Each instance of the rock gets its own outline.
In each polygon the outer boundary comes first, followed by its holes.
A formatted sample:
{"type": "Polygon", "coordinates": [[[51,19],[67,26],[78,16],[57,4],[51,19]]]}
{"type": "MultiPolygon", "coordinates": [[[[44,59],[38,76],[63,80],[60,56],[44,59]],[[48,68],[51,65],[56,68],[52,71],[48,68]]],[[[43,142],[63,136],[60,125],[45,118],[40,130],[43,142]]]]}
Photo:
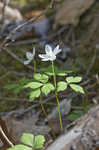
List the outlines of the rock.
{"type": "MultiPolygon", "coordinates": [[[[5,9],[5,19],[11,21],[16,21],[14,22],[21,21],[23,20],[23,18],[20,12],[16,9],[11,8],[8,6],[6,6],[5,9]]],[[[0,21],[2,18],[2,14],[3,4],[4,3],[0,2],[0,21]]]]}
{"type": "Polygon", "coordinates": [[[70,24],[77,25],[79,23],[80,17],[80,16],[88,10],[92,5],[93,4],[95,3],[95,0],[65,0],[60,8],[58,8],[55,18],[55,20],[54,29],[57,25],[61,25],[70,24]]]}

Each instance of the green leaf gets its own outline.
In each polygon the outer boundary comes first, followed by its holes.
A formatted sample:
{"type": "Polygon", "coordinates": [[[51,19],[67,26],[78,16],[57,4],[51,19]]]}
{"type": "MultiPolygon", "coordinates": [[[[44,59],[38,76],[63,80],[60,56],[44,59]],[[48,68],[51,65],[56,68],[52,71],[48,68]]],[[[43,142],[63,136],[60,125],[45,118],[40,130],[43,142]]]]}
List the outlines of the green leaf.
{"type": "MultiPolygon", "coordinates": [[[[55,72],[57,76],[66,76],[68,74],[66,73],[71,73],[73,71],[67,71],[59,68],[55,66],[55,72]]],[[[52,76],[53,76],[52,67],[53,66],[50,66],[45,68],[39,69],[42,71],[46,73],[47,75],[52,76]]]]}
{"type": "Polygon", "coordinates": [[[55,73],[57,74],[55,75],[60,76],[66,76],[68,74],[64,71],[59,71],[55,73]]]}
{"type": "Polygon", "coordinates": [[[67,87],[67,83],[62,81],[60,81],[59,83],[58,81],[57,88],[58,93],[60,91],[64,91],[67,87]]]}
{"type": "Polygon", "coordinates": [[[19,80],[19,84],[22,84],[23,85],[33,80],[34,79],[29,79],[25,77],[24,77],[19,80]]]}
{"type": "Polygon", "coordinates": [[[44,84],[37,82],[32,82],[28,83],[28,84],[23,87],[25,88],[30,88],[35,89],[40,87],[44,84]]]}
{"type": "Polygon", "coordinates": [[[74,84],[69,84],[72,89],[76,92],[81,92],[79,93],[85,94],[85,93],[82,87],[78,85],[74,84]]]}
{"type": "Polygon", "coordinates": [[[84,114],[84,111],[83,110],[75,110],[71,112],[74,114],[80,115],[84,114]]]}
{"type": "Polygon", "coordinates": [[[61,69],[57,67],[55,67],[55,72],[57,76],[66,76],[67,75],[66,71],[61,69]]]}
{"type": "Polygon", "coordinates": [[[29,97],[30,101],[32,101],[36,98],[40,96],[41,92],[40,89],[36,89],[36,90],[30,92],[29,97]]]}
{"type": "Polygon", "coordinates": [[[67,116],[67,119],[71,121],[77,120],[80,116],[75,114],[70,114],[72,115],[67,116]]]}
{"type": "Polygon", "coordinates": [[[66,80],[68,83],[77,83],[81,81],[82,79],[82,77],[76,76],[77,77],[70,76],[72,77],[67,77],[66,80]]]}
{"type": "Polygon", "coordinates": [[[41,68],[39,69],[44,72],[46,74],[50,76],[52,76],[53,75],[52,70],[52,66],[47,66],[49,67],[41,68]]]}
{"type": "Polygon", "coordinates": [[[47,75],[52,76],[53,76],[53,72],[45,72],[47,75]]]}
{"type": "Polygon", "coordinates": [[[24,145],[18,144],[20,145],[17,145],[11,148],[7,149],[8,150],[31,150],[33,149],[24,145]]]}
{"type": "Polygon", "coordinates": [[[41,89],[44,94],[47,95],[52,91],[54,90],[54,88],[53,84],[49,83],[48,83],[44,85],[41,89]]]}
{"type": "Polygon", "coordinates": [[[18,87],[18,84],[9,84],[4,87],[10,90],[11,89],[13,89],[18,87]]]}
{"type": "Polygon", "coordinates": [[[88,110],[92,105],[93,104],[88,104],[84,109],[84,111],[88,111],[88,110]]]}
{"type": "Polygon", "coordinates": [[[44,136],[40,135],[36,136],[35,135],[34,145],[34,149],[38,149],[43,147],[45,140],[44,136]]]}
{"type": "Polygon", "coordinates": [[[26,145],[33,147],[34,143],[34,135],[29,133],[23,133],[23,135],[21,137],[21,142],[26,145]]]}
{"type": "Polygon", "coordinates": [[[14,95],[15,94],[19,94],[24,88],[21,86],[19,86],[13,90],[14,95]]]}
{"type": "Polygon", "coordinates": [[[43,83],[49,82],[48,81],[49,77],[47,75],[38,73],[35,73],[34,75],[34,79],[43,83]]]}

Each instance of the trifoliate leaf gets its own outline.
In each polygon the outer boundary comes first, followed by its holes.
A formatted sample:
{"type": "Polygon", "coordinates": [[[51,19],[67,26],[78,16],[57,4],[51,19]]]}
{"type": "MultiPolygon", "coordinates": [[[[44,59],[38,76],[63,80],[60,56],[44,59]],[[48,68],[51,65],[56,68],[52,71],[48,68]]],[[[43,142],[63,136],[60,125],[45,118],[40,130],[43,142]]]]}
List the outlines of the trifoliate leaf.
{"type": "Polygon", "coordinates": [[[54,88],[53,84],[49,83],[48,83],[44,85],[41,89],[44,94],[47,95],[52,91],[54,90],[54,88]]]}
{"type": "Polygon", "coordinates": [[[47,75],[38,73],[35,73],[34,75],[34,79],[43,83],[46,83],[48,81],[49,77],[47,75]]]}
{"type": "Polygon", "coordinates": [[[81,81],[82,79],[82,77],[76,76],[77,77],[70,76],[72,77],[67,77],[66,80],[68,83],[77,83],[81,81]]]}
{"type": "Polygon", "coordinates": [[[82,87],[78,85],[74,84],[69,84],[70,86],[74,91],[79,92],[83,94],[85,94],[85,93],[82,87]]]}
{"type": "Polygon", "coordinates": [[[40,96],[41,92],[40,89],[37,89],[35,90],[31,92],[30,92],[29,96],[29,100],[32,101],[36,98],[40,96]]]}
{"type": "Polygon", "coordinates": [[[33,147],[34,143],[34,135],[29,133],[23,133],[23,135],[21,137],[21,142],[26,145],[33,147]]]}
{"type": "Polygon", "coordinates": [[[18,144],[20,145],[17,145],[11,148],[7,149],[8,150],[32,150],[32,148],[24,145],[18,144]]]}
{"type": "Polygon", "coordinates": [[[59,83],[58,81],[57,88],[58,93],[60,91],[64,91],[67,87],[67,83],[62,81],[60,81],[59,83]]]}
{"type": "Polygon", "coordinates": [[[23,87],[25,88],[30,88],[35,89],[41,87],[43,84],[39,82],[32,82],[28,83],[28,84],[23,87]]]}
{"type": "Polygon", "coordinates": [[[40,135],[36,136],[35,135],[34,145],[34,149],[38,149],[43,147],[45,140],[44,136],[40,135]]]}

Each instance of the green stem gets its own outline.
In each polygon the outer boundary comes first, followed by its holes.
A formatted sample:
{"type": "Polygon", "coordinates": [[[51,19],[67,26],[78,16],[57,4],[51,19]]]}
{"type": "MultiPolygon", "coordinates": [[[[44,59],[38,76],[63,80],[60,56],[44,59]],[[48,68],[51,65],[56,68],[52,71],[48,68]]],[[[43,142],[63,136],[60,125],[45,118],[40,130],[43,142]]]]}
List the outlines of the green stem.
{"type": "Polygon", "coordinates": [[[35,63],[33,65],[34,69],[34,73],[36,73],[36,61],[35,59],[33,63],[35,63]]]}
{"type": "Polygon", "coordinates": [[[48,117],[43,104],[42,99],[42,94],[40,94],[40,103],[42,110],[42,111],[44,114],[48,122],[48,124],[51,129],[52,134],[54,139],[56,138],[56,136],[52,126],[48,119],[48,117]]]}
{"type": "Polygon", "coordinates": [[[61,131],[63,131],[63,125],[61,115],[60,106],[60,102],[59,102],[57,90],[56,85],[56,76],[55,71],[54,62],[52,60],[52,65],[53,77],[55,90],[55,94],[58,106],[59,119],[60,123],[61,131]]]}

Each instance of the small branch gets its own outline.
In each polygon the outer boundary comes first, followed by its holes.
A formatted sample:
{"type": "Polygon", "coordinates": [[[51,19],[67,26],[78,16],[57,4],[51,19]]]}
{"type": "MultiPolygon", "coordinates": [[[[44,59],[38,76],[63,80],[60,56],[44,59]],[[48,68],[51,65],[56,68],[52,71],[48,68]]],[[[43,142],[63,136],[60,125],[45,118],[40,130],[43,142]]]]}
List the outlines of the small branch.
{"type": "MultiPolygon", "coordinates": [[[[24,61],[17,56],[12,52],[6,48],[4,47],[5,48],[1,48],[5,51],[16,60],[22,64],[24,65],[24,61]]],[[[33,70],[33,67],[29,65],[26,65],[24,66],[30,69],[33,70]]]]}
{"type": "MultiPolygon", "coordinates": [[[[0,125],[0,132],[8,144],[9,146],[13,147],[14,145],[12,143],[5,134],[0,125]]],[[[1,139],[1,135],[0,137],[1,139]]],[[[2,140],[2,142],[3,142],[3,141],[2,140]]]]}
{"type": "Polygon", "coordinates": [[[54,8],[53,7],[55,0],[51,0],[50,7],[50,8],[54,8]]]}
{"type": "Polygon", "coordinates": [[[87,77],[94,66],[95,62],[96,62],[97,54],[97,50],[95,48],[95,51],[90,64],[86,73],[86,75],[87,77]]]}
{"type": "Polygon", "coordinates": [[[32,23],[38,19],[38,18],[46,13],[49,7],[49,5],[47,8],[38,15],[34,17],[22,24],[17,27],[10,32],[8,36],[7,36],[3,42],[0,47],[0,53],[2,49],[5,49],[3,48],[5,45],[10,39],[14,33],[25,26],[30,23],[32,23]]]}
{"type": "Polygon", "coordinates": [[[3,0],[3,4],[2,13],[2,19],[1,20],[2,24],[4,24],[5,16],[5,10],[7,3],[6,5],[6,0],[3,0]]]}

